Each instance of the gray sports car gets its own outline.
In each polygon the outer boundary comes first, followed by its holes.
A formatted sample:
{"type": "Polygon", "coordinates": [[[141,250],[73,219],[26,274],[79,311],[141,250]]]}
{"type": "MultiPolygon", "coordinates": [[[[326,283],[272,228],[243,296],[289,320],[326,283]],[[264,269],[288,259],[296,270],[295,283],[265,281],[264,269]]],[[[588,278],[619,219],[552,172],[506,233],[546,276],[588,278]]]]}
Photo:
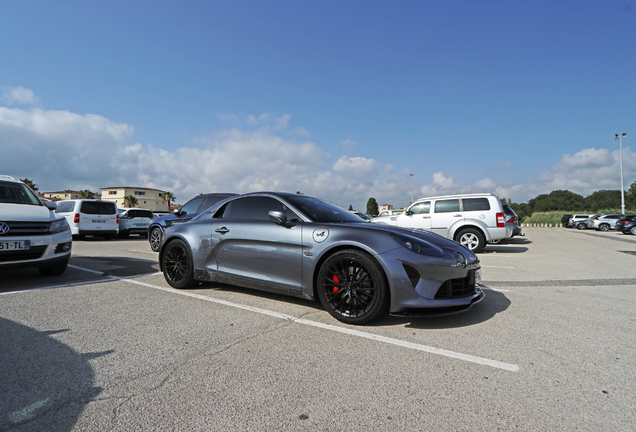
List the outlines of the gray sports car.
{"type": "Polygon", "coordinates": [[[326,310],[337,319],[345,323],[360,324],[373,320],[388,310],[392,315],[411,316],[427,316],[453,313],[466,310],[483,298],[484,294],[478,284],[480,280],[480,264],[476,256],[460,244],[429,232],[369,223],[341,208],[319,199],[297,194],[262,192],[235,196],[220,202],[188,222],[167,228],[159,252],[159,262],[166,280],[174,288],[189,288],[201,282],[217,282],[282,293],[308,299],[319,299],[326,310]]]}

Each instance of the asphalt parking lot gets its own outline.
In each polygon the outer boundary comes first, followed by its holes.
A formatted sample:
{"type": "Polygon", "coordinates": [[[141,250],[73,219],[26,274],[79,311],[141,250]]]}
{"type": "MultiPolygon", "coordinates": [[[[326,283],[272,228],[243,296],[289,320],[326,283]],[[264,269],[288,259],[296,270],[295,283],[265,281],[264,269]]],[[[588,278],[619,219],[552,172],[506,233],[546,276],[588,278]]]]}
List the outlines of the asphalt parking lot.
{"type": "Polygon", "coordinates": [[[411,319],[388,317],[364,326],[348,326],[334,320],[318,303],[228,286],[207,284],[185,292],[171,289],[158,272],[157,258],[143,238],[108,241],[99,239],[74,242],[70,268],[60,277],[43,278],[35,269],[0,274],[0,431],[177,431],[300,431],[387,431],[474,431],[635,430],[636,413],[636,235],[551,228],[525,228],[526,237],[487,247],[480,255],[486,298],[466,313],[443,317],[411,319]]]}

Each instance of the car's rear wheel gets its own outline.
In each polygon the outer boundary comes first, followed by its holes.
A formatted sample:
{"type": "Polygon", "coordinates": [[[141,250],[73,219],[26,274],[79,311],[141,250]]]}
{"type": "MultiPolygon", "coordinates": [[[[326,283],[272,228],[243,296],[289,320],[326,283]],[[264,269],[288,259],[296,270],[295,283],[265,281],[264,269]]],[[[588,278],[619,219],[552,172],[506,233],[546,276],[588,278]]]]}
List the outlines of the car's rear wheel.
{"type": "Polygon", "coordinates": [[[68,264],[69,258],[61,262],[54,265],[47,266],[38,268],[41,275],[46,276],[54,276],[61,275],[66,269],[68,264]]]}
{"type": "Polygon", "coordinates": [[[388,284],[381,266],[370,255],[354,250],[342,250],[334,254],[325,261],[320,269],[317,279],[317,286],[318,296],[325,309],[334,317],[342,322],[350,324],[363,324],[376,318],[386,310],[388,296],[388,284]]]}
{"type": "Polygon", "coordinates": [[[193,262],[191,253],[186,243],[179,239],[171,240],[164,250],[162,259],[163,261],[163,270],[164,276],[169,285],[175,288],[181,289],[195,286],[193,262]]]}
{"type": "Polygon", "coordinates": [[[480,252],[484,248],[486,243],[483,234],[477,230],[473,229],[463,229],[459,234],[456,241],[475,253],[480,252]]]}
{"type": "Polygon", "coordinates": [[[150,234],[149,242],[152,250],[157,253],[159,250],[162,238],[162,232],[160,228],[156,227],[157,228],[153,228],[150,234]]]}
{"type": "Polygon", "coordinates": [[[636,235],[636,225],[634,228],[633,226],[630,230],[630,232],[632,235],[636,235]]]}
{"type": "Polygon", "coordinates": [[[608,231],[610,228],[611,227],[607,224],[602,224],[599,226],[599,230],[604,231],[608,231]]]}

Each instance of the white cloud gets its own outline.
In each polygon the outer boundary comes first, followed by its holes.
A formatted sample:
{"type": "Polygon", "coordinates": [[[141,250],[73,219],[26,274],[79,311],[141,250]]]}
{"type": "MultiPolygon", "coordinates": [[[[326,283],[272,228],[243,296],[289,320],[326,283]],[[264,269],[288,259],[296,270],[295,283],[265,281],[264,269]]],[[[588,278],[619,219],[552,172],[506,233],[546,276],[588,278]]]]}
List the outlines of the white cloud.
{"type": "Polygon", "coordinates": [[[10,106],[15,104],[22,105],[40,105],[40,101],[33,91],[20,86],[15,87],[3,87],[2,95],[1,99],[10,106]]]}
{"type": "Polygon", "coordinates": [[[341,145],[347,149],[350,149],[357,146],[358,144],[357,142],[350,139],[345,139],[347,140],[342,141],[341,145]]]}

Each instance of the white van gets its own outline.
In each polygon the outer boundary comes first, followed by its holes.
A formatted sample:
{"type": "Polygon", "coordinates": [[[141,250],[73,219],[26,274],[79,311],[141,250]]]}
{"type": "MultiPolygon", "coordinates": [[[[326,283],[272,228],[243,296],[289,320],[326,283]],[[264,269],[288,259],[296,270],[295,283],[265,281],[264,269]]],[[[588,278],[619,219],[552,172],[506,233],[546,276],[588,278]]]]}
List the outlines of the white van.
{"type": "Polygon", "coordinates": [[[118,234],[119,216],[116,203],[111,201],[106,201],[90,199],[81,199],[77,200],[67,200],[58,202],[55,213],[64,216],[70,226],[73,237],[81,239],[86,235],[103,237],[105,239],[109,240],[113,238],[118,234]]]}

